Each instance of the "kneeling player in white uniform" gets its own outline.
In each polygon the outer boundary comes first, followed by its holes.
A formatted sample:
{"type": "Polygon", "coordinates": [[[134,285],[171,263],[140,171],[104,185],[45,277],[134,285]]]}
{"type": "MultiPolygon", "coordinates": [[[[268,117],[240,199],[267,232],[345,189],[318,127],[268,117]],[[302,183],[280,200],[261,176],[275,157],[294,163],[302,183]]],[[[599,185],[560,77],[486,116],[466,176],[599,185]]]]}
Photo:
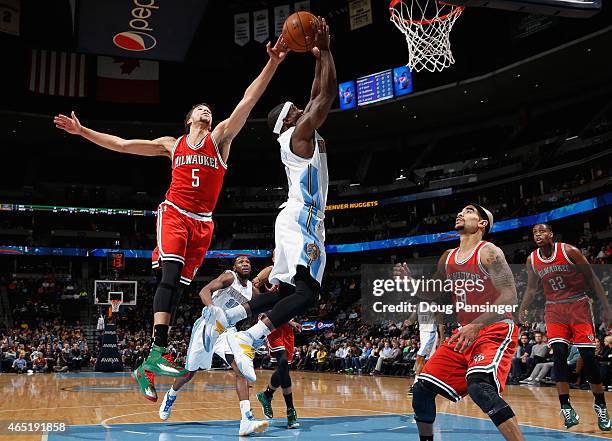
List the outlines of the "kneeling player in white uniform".
{"type": "Polygon", "coordinates": [[[255,419],[252,412],[249,397],[249,389],[247,380],[242,376],[236,365],[227,339],[236,332],[236,327],[226,327],[215,321],[215,332],[220,334],[215,340],[212,351],[206,351],[205,346],[210,343],[211,337],[205,335],[206,322],[214,319],[209,309],[216,307],[223,309],[227,309],[248,301],[259,293],[249,280],[251,273],[251,266],[248,257],[241,256],[236,258],[232,269],[225,272],[205,286],[200,292],[200,296],[205,304],[214,306],[204,308],[201,317],[194,323],[189,344],[185,367],[188,372],[185,376],[176,378],[173,385],[165,395],[159,410],[159,415],[162,420],[167,420],[170,416],[173,404],[176,400],[178,391],[193,378],[199,369],[211,369],[212,356],[215,352],[227,365],[232,367],[236,374],[236,389],[240,403],[241,417],[239,435],[244,436],[253,433],[263,432],[270,426],[268,422],[255,419]]]}

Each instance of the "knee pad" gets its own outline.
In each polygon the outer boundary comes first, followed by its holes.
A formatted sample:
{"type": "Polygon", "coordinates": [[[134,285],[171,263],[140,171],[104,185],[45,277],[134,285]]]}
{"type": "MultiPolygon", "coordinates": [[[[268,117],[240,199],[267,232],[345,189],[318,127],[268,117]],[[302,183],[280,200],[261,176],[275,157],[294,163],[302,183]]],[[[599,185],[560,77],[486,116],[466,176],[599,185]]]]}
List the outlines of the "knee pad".
{"type": "Polygon", "coordinates": [[[158,286],[154,298],[153,305],[153,309],[154,313],[159,312],[163,312],[170,313],[172,308],[173,291],[177,288],[170,284],[165,282],[161,282],[158,286]]]}
{"type": "Polygon", "coordinates": [[[583,359],[584,365],[583,371],[587,380],[592,384],[601,384],[602,382],[601,373],[596,359],[595,352],[595,348],[578,348],[579,352],[582,359],[583,359]]]}
{"type": "Polygon", "coordinates": [[[494,381],[492,374],[484,373],[474,373],[468,375],[467,380],[468,386],[467,390],[469,395],[476,404],[489,416],[493,423],[497,426],[514,417],[514,413],[510,407],[501,397],[498,392],[497,386],[494,381]]]}
{"type": "Polygon", "coordinates": [[[178,308],[184,292],[184,290],[183,286],[179,285],[179,286],[172,298],[171,311],[171,318],[170,325],[175,327],[176,323],[176,316],[178,308]]]}
{"type": "Polygon", "coordinates": [[[182,263],[171,261],[167,261],[162,263],[162,279],[158,286],[154,297],[153,306],[154,312],[162,312],[171,313],[173,306],[173,299],[179,288],[180,275],[182,268],[182,263]]]}
{"type": "Polygon", "coordinates": [[[291,387],[291,380],[289,370],[289,365],[287,355],[285,351],[281,351],[277,359],[278,363],[277,369],[279,376],[280,386],[284,389],[291,387]]]}
{"type": "Polygon", "coordinates": [[[569,382],[569,369],[567,363],[567,358],[569,354],[568,345],[564,343],[558,342],[551,345],[553,349],[553,372],[556,382],[569,382]]]}
{"type": "Polygon", "coordinates": [[[412,405],[415,415],[414,417],[415,421],[430,424],[434,423],[436,416],[436,407],[435,398],[437,394],[434,387],[430,387],[429,383],[422,380],[415,382],[412,389],[413,394],[412,401],[412,405]]]}

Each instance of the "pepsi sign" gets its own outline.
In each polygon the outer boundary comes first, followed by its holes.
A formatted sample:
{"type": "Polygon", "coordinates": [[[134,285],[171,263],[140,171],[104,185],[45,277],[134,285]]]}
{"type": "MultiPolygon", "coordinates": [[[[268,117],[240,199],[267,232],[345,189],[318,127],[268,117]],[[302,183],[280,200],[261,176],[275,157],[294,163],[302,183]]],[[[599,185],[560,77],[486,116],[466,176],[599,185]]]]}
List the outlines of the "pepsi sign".
{"type": "Polygon", "coordinates": [[[168,0],[80,0],[77,14],[78,51],[105,55],[160,60],[183,61],[207,4],[207,0],[183,0],[179,2],[168,0]]]}

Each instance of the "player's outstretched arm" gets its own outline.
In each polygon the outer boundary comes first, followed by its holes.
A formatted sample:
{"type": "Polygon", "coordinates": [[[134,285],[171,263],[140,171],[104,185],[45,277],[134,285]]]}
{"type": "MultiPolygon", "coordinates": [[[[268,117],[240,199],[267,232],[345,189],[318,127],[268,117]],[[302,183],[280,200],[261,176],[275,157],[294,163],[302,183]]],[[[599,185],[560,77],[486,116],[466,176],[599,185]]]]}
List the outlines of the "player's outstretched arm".
{"type": "Polygon", "coordinates": [[[226,272],[210,282],[205,286],[200,291],[199,295],[204,305],[208,306],[212,305],[212,294],[217,290],[229,287],[234,281],[234,277],[232,273],[226,272]]]}
{"type": "Polygon", "coordinates": [[[172,149],[176,139],[172,137],[163,137],[152,140],[127,140],[116,136],[95,131],[86,127],[81,124],[74,111],[72,111],[70,116],[60,114],[54,117],[54,122],[57,128],[61,129],[71,134],[78,135],[100,146],[114,151],[144,156],[163,156],[170,157],[172,149]]]}
{"type": "Polygon", "coordinates": [[[280,37],[273,48],[270,43],[265,46],[269,57],[268,61],[259,75],[246,90],[243,97],[230,116],[230,117],[220,123],[213,131],[212,136],[216,141],[220,149],[223,161],[227,161],[231,143],[234,138],[238,134],[245,124],[251,111],[263,94],[281,62],[283,61],[289,50],[283,40],[280,37]]]}
{"type": "MultiPolygon", "coordinates": [[[[434,300],[445,294],[442,292],[431,290],[430,291],[429,286],[422,284],[417,287],[417,291],[410,294],[425,300],[434,300]]],[[[442,254],[437,264],[435,273],[432,275],[431,280],[446,280],[446,274],[445,265],[448,255],[452,250],[448,249],[442,254]]],[[[407,264],[405,263],[398,263],[393,267],[393,276],[402,280],[405,278],[412,279],[413,277],[407,264]]]]}
{"type": "Polygon", "coordinates": [[[527,286],[519,309],[519,321],[523,323],[526,319],[527,310],[533,301],[539,284],[539,280],[538,276],[534,273],[532,265],[532,260],[531,255],[527,257],[526,265],[526,269],[528,276],[527,286]]]}
{"type": "Polygon", "coordinates": [[[594,272],[592,267],[584,255],[576,247],[566,244],[564,246],[567,255],[576,266],[576,267],[584,276],[586,284],[596,295],[599,301],[606,321],[612,324],[612,308],[611,308],[604,288],[600,280],[594,272]]]}
{"type": "Polygon", "coordinates": [[[304,158],[310,158],[314,151],[313,135],[315,131],[325,122],[336,96],[337,81],[335,65],[330,49],[330,40],[329,27],[324,19],[320,17],[318,22],[314,24],[315,32],[315,44],[320,54],[320,67],[321,71],[320,90],[317,96],[308,103],[303,114],[296,123],[296,127],[292,135],[291,142],[293,152],[297,155],[304,158]]]}
{"type": "Polygon", "coordinates": [[[319,48],[315,47],[311,51],[315,57],[316,62],[315,65],[315,74],[311,89],[310,100],[305,108],[305,112],[309,111],[312,103],[315,99],[320,93],[321,89],[321,52],[319,48]]]}

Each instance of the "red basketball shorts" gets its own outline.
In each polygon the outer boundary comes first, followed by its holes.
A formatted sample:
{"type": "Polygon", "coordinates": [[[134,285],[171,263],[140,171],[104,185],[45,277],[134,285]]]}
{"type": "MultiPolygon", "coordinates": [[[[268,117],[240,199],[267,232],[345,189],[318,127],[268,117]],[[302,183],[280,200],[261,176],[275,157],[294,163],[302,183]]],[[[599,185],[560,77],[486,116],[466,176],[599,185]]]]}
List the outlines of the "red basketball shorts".
{"type": "Polygon", "coordinates": [[[482,328],[473,344],[462,353],[454,351],[456,341],[449,345],[446,341],[435,351],[433,355],[426,363],[419,379],[430,382],[442,390],[447,398],[456,401],[467,395],[467,375],[478,372],[492,374],[499,394],[503,391],[511,366],[511,362],[515,352],[518,335],[518,327],[513,323],[495,323],[482,328]]]}
{"type": "Polygon", "coordinates": [[[294,331],[290,324],[283,324],[270,333],[267,338],[267,344],[270,355],[273,356],[274,352],[283,350],[286,352],[289,363],[292,363],[294,352],[294,331]]]}
{"type": "Polygon", "coordinates": [[[181,273],[180,282],[186,285],[190,284],[202,263],[212,239],[214,224],[210,216],[201,216],[185,211],[166,201],[159,205],[157,213],[157,244],[152,256],[152,267],[157,269],[162,261],[175,261],[184,264],[181,273]]]}
{"type": "Polygon", "coordinates": [[[578,347],[595,347],[595,333],[591,300],[587,296],[577,301],[570,303],[547,303],[545,307],[545,313],[544,317],[547,331],[548,344],[559,343],[573,344],[578,347]]]}

